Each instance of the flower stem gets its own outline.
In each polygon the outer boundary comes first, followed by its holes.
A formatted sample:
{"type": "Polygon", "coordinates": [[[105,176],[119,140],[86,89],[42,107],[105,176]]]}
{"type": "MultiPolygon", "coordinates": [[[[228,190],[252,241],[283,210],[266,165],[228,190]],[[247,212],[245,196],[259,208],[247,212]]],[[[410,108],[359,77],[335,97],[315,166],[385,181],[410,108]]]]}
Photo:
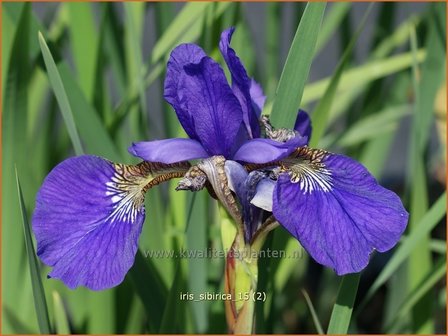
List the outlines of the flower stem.
{"type": "Polygon", "coordinates": [[[240,334],[250,334],[255,332],[254,328],[255,316],[255,302],[258,278],[258,252],[251,249],[251,246],[245,244],[242,233],[238,232],[226,258],[225,281],[225,288],[226,294],[231,294],[232,300],[225,301],[226,307],[226,316],[229,333],[240,334]]]}

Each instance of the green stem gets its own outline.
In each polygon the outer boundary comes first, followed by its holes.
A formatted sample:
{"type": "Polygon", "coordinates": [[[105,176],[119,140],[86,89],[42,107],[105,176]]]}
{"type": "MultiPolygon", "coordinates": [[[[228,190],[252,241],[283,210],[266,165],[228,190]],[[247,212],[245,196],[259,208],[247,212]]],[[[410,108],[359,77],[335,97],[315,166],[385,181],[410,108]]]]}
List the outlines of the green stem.
{"type": "Polygon", "coordinates": [[[229,333],[240,334],[250,334],[255,333],[255,311],[256,301],[262,299],[265,294],[257,292],[258,276],[258,259],[259,253],[268,234],[276,225],[276,221],[267,221],[258,234],[254,237],[250,243],[245,243],[244,238],[244,234],[241,230],[237,230],[234,240],[227,254],[225,274],[225,287],[226,293],[232,297],[232,301],[226,301],[226,316],[229,333]]]}
{"type": "Polygon", "coordinates": [[[242,233],[238,232],[230,250],[227,255],[226,261],[225,280],[225,287],[226,293],[231,295],[232,301],[226,301],[226,315],[229,332],[236,334],[250,334],[255,332],[254,328],[255,314],[255,305],[258,276],[258,250],[254,250],[251,246],[244,243],[244,238],[242,233]]]}

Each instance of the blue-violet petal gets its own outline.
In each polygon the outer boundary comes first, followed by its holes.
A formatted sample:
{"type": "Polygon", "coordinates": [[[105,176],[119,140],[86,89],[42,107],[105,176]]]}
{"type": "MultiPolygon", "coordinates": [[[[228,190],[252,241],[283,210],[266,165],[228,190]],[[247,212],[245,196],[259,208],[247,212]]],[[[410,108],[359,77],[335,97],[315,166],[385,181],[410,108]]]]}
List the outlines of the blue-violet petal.
{"type": "MultiPolygon", "coordinates": [[[[232,89],[240,104],[243,112],[243,120],[249,135],[252,138],[258,138],[260,135],[260,128],[258,120],[259,116],[254,108],[254,107],[258,106],[253,103],[251,95],[251,88],[252,82],[247,73],[241,61],[234,50],[230,45],[235,28],[233,27],[222,32],[219,47],[221,52],[230,72],[232,80],[232,89]]],[[[259,102],[260,99],[257,97],[259,102]]]]}
{"type": "Polygon", "coordinates": [[[295,164],[289,166],[290,172],[281,174],[274,190],[273,213],[276,218],[302,245],[316,261],[335,270],[338,275],[360,272],[368,264],[370,255],[374,249],[383,252],[389,250],[397,243],[407,224],[408,215],[397,195],[379,185],[375,179],[364,166],[352,159],[341,155],[330,154],[324,151],[302,148],[298,153],[295,164]]]}
{"type": "Polygon", "coordinates": [[[233,160],[250,163],[258,163],[260,164],[278,160],[288,156],[297,148],[306,145],[308,141],[306,137],[298,136],[285,142],[279,142],[269,139],[265,139],[259,138],[250,140],[243,144],[235,154],[233,160]]]}
{"type": "Polygon", "coordinates": [[[154,162],[159,162],[167,164],[208,157],[209,155],[198,141],[190,139],[176,138],[172,139],[169,139],[139,142],[133,143],[128,150],[131,154],[147,161],[154,162]]]}
{"type": "Polygon", "coordinates": [[[198,46],[194,44],[181,44],[174,49],[171,53],[167,65],[167,69],[164,87],[164,98],[170,103],[174,109],[181,124],[189,137],[193,139],[197,139],[196,132],[194,126],[194,117],[188,109],[181,104],[179,96],[179,79],[184,72],[184,66],[190,64],[196,64],[200,62],[202,58],[206,56],[205,52],[198,46]]]}
{"type": "Polygon", "coordinates": [[[53,169],[46,178],[37,195],[35,211],[33,217],[33,229],[37,242],[37,254],[46,264],[54,267],[48,276],[60,279],[70,288],[85,286],[93,290],[100,290],[112,287],[122,282],[126,273],[133,264],[145,215],[140,185],[125,180],[127,175],[122,165],[117,165],[96,156],[80,156],[65,160],[53,169]]]}
{"type": "Polygon", "coordinates": [[[260,118],[266,99],[266,97],[260,84],[258,84],[253,78],[251,81],[250,92],[250,94],[256,114],[258,120],[260,118]]]}
{"type": "Polygon", "coordinates": [[[222,155],[228,158],[233,154],[234,145],[242,123],[242,111],[239,103],[228,84],[222,69],[215,61],[208,57],[204,57],[199,64],[192,64],[184,66],[185,72],[179,79],[179,88],[178,90],[181,104],[194,118],[195,129],[198,139],[210,156],[215,155],[222,155]]]}
{"type": "Polygon", "coordinates": [[[303,110],[299,110],[296,120],[295,124],[294,129],[300,133],[300,135],[308,137],[308,141],[311,137],[312,129],[311,120],[308,114],[303,110]]]}

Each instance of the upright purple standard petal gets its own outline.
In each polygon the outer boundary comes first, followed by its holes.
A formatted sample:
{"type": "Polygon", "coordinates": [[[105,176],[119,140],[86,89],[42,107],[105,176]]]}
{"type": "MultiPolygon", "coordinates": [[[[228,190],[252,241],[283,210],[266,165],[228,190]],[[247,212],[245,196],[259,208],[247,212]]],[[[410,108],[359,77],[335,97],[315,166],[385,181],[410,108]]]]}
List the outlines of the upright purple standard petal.
{"type": "Polygon", "coordinates": [[[117,190],[114,186],[120,177],[113,163],[94,156],[81,156],[66,160],[53,169],[47,177],[37,195],[35,211],[33,217],[33,229],[37,242],[37,254],[46,264],[53,267],[49,276],[63,281],[68,287],[73,289],[79,286],[85,286],[93,290],[100,290],[112,287],[120,283],[133,263],[138,245],[138,240],[145,216],[144,207],[128,193],[117,190]]]}
{"type": "Polygon", "coordinates": [[[260,84],[258,84],[253,78],[251,81],[250,90],[250,95],[256,114],[258,120],[260,116],[264,106],[266,99],[266,97],[260,84]]]}
{"type": "Polygon", "coordinates": [[[133,143],[128,150],[131,154],[140,158],[146,161],[155,162],[159,162],[167,164],[178,162],[186,161],[194,159],[205,158],[209,156],[205,150],[199,142],[191,139],[176,138],[174,139],[157,140],[151,141],[133,143]]]}
{"type": "Polygon", "coordinates": [[[311,120],[308,114],[303,110],[299,110],[296,120],[294,128],[294,130],[298,131],[302,136],[306,136],[309,140],[311,137],[312,129],[311,120]]]}
{"type": "Polygon", "coordinates": [[[188,109],[180,103],[179,92],[179,79],[184,72],[184,66],[190,64],[196,64],[200,62],[202,58],[206,56],[205,52],[201,48],[194,44],[181,44],[172,51],[167,66],[167,71],[164,86],[164,97],[173,107],[182,126],[190,138],[197,139],[196,132],[194,126],[194,117],[188,109]]]}
{"type": "Polygon", "coordinates": [[[360,164],[346,156],[329,154],[323,151],[302,148],[296,158],[296,164],[290,166],[290,172],[281,174],[274,190],[273,213],[277,219],[302,245],[317,262],[334,269],[338,275],[360,272],[368,263],[370,254],[376,249],[381,252],[389,250],[397,243],[407,224],[408,214],[396,194],[380,186],[369,172],[360,164]]]}
{"type": "MultiPolygon", "coordinates": [[[[258,105],[252,101],[251,92],[252,81],[248,76],[246,71],[242,63],[230,45],[231,39],[235,28],[233,27],[222,32],[219,47],[222,54],[231,74],[232,80],[232,89],[235,95],[238,99],[241,105],[243,112],[243,120],[249,135],[252,138],[256,138],[260,136],[260,129],[258,119],[259,115],[255,109],[258,105]]],[[[259,92],[254,92],[258,89],[254,87],[253,90],[254,95],[259,95],[259,92]]],[[[257,102],[260,103],[260,97],[257,97],[257,102]]]]}
{"type": "Polygon", "coordinates": [[[178,93],[180,100],[181,106],[191,114],[194,119],[195,129],[198,139],[206,151],[211,155],[222,155],[228,158],[232,155],[236,139],[242,123],[242,113],[240,105],[233,93],[226,80],[224,72],[219,65],[209,57],[204,57],[199,64],[191,64],[185,66],[185,73],[180,76],[179,81],[178,93]]]}

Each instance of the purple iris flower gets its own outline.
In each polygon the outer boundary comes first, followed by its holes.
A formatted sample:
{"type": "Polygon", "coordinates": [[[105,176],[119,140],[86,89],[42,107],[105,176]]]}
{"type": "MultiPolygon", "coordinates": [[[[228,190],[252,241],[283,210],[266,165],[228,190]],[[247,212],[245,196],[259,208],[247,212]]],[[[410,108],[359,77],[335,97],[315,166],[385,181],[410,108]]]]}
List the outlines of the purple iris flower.
{"type": "MultiPolygon", "coordinates": [[[[248,76],[244,67],[230,44],[234,28],[230,28],[222,33],[219,48],[230,71],[232,82],[230,87],[220,65],[205,54],[201,48],[194,44],[181,44],[173,50],[168,61],[164,92],[164,96],[174,109],[181,124],[190,139],[169,139],[135,143],[128,149],[132,154],[146,161],[170,163],[221,155],[228,159],[253,163],[264,163],[280,159],[289,155],[295,148],[308,144],[308,139],[305,132],[283,142],[276,141],[260,137],[260,117],[265,99],[261,87],[248,76]]],[[[300,113],[296,126],[304,131],[310,123],[306,113],[300,113]]]]}
{"type": "Polygon", "coordinates": [[[224,159],[228,185],[239,204],[246,242],[250,242],[267,218],[272,216],[294,236],[317,262],[335,269],[338,274],[358,272],[367,265],[370,253],[375,249],[382,252],[392,248],[399,239],[407,224],[408,215],[397,195],[381,186],[361,164],[347,157],[307,147],[311,131],[310,119],[305,112],[299,111],[294,130],[274,129],[261,114],[265,99],[260,86],[248,76],[244,67],[230,44],[234,28],[222,32],[219,47],[230,72],[232,84],[228,84],[222,68],[195,44],[183,44],[173,50],[168,61],[164,95],[175,111],[189,139],[169,139],[135,143],[128,149],[132,154],[145,160],[137,165],[116,164],[100,157],[86,155],[67,159],[54,168],[46,178],[37,195],[33,221],[33,229],[37,242],[37,254],[45,264],[53,267],[48,277],[59,278],[70,288],[85,286],[94,290],[106,289],[121,283],[133,264],[143,223],[145,218],[144,197],[147,189],[172,178],[186,177],[191,168],[190,159],[208,159],[219,156],[224,159]]]}
{"type": "Polygon", "coordinates": [[[321,264],[334,269],[338,275],[359,272],[367,266],[370,255],[374,250],[384,252],[390,249],[397,243],[405,229],[408,221],[408,213],[404,208],[400,199],[395,193],[379,185],[375,179],[362,164],[348,157],[318,149],[302,147],[285,160],[275,180],[266,179],[257,186],[257,192],[250,203],[273,213],[277,221],[298,240],[312,258],[321,264]]]}

